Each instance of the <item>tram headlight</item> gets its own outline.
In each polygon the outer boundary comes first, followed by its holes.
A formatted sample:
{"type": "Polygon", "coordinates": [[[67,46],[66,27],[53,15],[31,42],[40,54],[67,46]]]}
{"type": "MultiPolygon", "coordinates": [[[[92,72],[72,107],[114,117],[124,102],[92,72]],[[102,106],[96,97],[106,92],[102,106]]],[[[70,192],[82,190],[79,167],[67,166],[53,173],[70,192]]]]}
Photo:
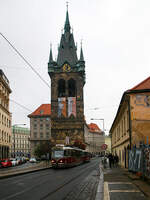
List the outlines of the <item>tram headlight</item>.
{"type": "Polygon", "coordinates": [[[62,163],[64,163],[64,161],[65,160],[61,159],[57,162],[62,163]]]}
{"type": "Polygon", "coordinates": [[[51,163],[56,163],[56,161],[55,160],[51,160],[51,163]]]}

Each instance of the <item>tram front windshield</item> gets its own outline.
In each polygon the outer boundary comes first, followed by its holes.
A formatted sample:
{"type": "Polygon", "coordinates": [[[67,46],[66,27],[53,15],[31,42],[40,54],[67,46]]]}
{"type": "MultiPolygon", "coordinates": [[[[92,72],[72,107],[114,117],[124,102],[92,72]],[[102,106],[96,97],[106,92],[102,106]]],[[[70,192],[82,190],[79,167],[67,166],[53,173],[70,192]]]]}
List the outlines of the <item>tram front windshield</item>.
{"type": "Polygon", "coordinates": [[[64,151],[62,150],[55,150],[54,152],[53,150],[52,157],[57,158],[62,158],[64,155],[64,151]]]}

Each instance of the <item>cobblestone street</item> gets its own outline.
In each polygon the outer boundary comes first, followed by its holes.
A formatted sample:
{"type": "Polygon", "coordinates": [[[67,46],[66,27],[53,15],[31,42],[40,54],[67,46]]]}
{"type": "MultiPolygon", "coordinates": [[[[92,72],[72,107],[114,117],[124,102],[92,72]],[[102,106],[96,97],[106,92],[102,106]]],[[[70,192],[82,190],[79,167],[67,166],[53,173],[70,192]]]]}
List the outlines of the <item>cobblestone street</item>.
{"type": "Polygon", "coordinates": [[[97,188],[99,181],[100,173],[98,168],[97,170],[95,170],[85,179],[73,189],[74,190],[70,192],[64,200],[95,200],[97,189],[97,188]]]}

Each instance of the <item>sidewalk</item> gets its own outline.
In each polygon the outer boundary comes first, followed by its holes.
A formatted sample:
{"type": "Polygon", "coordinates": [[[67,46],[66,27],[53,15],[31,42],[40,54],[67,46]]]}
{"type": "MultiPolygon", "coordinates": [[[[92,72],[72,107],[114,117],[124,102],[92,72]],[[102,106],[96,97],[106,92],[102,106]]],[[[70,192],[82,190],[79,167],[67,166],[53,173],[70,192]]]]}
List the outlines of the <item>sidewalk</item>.
{"type": "Polygon", "coordinates": [[[49,163],[51,162],[47,163],[43,161],[44,162],[41,162],[27,168],[18,168],[12,167],[10,171],[9,169],[5,171],[0,170],[0,179],[2,179],[10,177],[19,175],[23,174],[30,173],[41,170],[50,168],[51,167],[51,163],[49,163]]]}
{"type": "Polygon", "coordinates": [[[104,169],[102,166],[102,168],[104,175],[104,200],[127,200],[125,199],[131,200],[135,200],[133,199],[140,200],[150,200],[150,184],[146,181],[143,180],[139,177],[135,175],[131,172],[128,172],[128,170],[123,168],[118,167],[116,168],[111,168],[111,169],[107,166],[108,167],[104,169]]]}

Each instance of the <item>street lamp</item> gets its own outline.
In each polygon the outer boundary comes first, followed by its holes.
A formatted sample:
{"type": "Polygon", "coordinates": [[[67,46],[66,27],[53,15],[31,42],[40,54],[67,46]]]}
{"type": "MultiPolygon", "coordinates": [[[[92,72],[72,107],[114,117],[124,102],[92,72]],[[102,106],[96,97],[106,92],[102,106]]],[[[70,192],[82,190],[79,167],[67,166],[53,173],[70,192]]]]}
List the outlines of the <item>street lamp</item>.
{"type": "Polygon", "coordinates": [[[13,135],[14,141],[13,139],[14,144],[14,159],[16,154],[15,153],[16,148],[15,147],[16,147],[15,144],[16,140],[15,139],[15,127],[19,126],[23,126],[21,125],[25,126],[27,124],[15,124],[11,127],[13,127],[13,135]]]}

